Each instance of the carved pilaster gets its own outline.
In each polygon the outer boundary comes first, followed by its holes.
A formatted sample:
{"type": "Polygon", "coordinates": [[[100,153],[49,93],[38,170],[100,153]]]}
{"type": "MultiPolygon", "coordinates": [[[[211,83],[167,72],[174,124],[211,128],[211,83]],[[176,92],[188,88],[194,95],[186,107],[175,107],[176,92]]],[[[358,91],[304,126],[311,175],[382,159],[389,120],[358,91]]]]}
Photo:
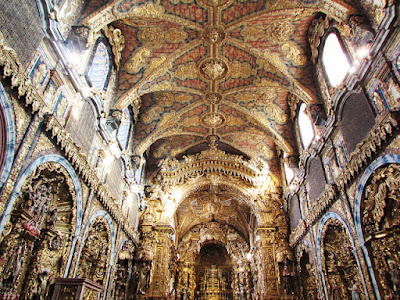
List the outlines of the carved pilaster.
{"type": "Polygon", "coordinates": [[[279,299],[279,285],[277,264],[275,260],[275,231],[276,231],[274,227],[265,227],[263,228],[258,228],[258,234],[261,239],[261,244],[263,256],[264,264],[265,279],[266,289],[266,295],[262,295],[263,299],[279,299]]]}
{"type": "Polygon", "coordinates": [[[171,263],[171,252],[172,242],[171,238],[173,233],[173,229],[167,225],[156,225],[154,229],[155,238],[153,247],[154,251],[154,258],[152,264],[152,277],[150,285],[146,298],[156,299],[154,298],[163,299],[169,299],[170,287],[169,283],[171,276],[169,268],[171,263]]]}

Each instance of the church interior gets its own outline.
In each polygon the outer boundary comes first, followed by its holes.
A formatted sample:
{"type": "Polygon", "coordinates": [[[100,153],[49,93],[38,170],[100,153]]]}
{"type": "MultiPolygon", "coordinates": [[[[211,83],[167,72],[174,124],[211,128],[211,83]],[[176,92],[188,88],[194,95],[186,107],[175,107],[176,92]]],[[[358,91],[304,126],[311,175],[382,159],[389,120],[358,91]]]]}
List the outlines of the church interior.
{"type": "Polygon", "coordinates": [[[48,299],[129,300],[137,299],[204,300],[327,299],[400,299],[400,2],[388,0],[7,0],[0,3],[0,300],[48,299]]]}

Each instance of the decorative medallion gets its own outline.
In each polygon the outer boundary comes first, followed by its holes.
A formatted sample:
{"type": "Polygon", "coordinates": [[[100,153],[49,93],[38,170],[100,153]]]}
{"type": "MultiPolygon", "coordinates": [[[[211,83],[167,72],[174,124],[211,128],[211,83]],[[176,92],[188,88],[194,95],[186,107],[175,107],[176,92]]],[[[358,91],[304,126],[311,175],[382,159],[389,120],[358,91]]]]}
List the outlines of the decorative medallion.
{"type": "Polygon", "coordinates": [[[206,94],[204,98],[206,102],[210,103],[211,104],[218,104],[221,100],[222,98],[220,94],[216,93],[209,93],[207,94],[206,94]]]}
{"type": "Polygon", "coordinates": [[[210,43],[213,44],[219,42],[220,42],[225,38],[225,34],[224,30],[220,27],[210,27],[206,29],[203,34],[205,40],[210,43]]]}
{"type": "Polygon", "coordinates": [[[207,127],[215,128],[223,125],[225,121],[225,119],[223,115],[219,113],[208,113],[210,114],[206,114],[202,119],[203,124],[207,127]]]}
{"type": "Polygon", "coordinates": [[[267,28],[266,29],[266,36],[269,42],[273,44],[279,44],[284,42],[287,41],[294,30],[293,25],[288,21],[276,21],[270,24],[269,24],[267,28]]]}
{"type": "Polygon", "coordinates": [[[223,61],[214,59],[209,60],[205,61],[200,65],[200,72],[203,76],[205,78],[209,80],[214,80],[221,79],[226,76],[228,70],[227,66],[223,61]]]}

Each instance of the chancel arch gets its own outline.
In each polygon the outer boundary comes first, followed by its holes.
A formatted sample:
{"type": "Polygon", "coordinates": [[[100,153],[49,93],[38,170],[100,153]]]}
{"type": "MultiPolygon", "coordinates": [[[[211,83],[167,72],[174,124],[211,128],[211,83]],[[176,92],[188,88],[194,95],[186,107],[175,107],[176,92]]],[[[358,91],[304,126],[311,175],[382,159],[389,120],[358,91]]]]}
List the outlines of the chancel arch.
{"type": "Polygon", "coordinates": [[[236,300],[240,294],[251,296],[253,288],[253,276],[258,275],[250,270],[250,263],[252,259],[249,255],[250,251],[250,247],[249,243],[240,231],[231,226],[222,223],[212,219],[211,221],[193,226],[177,243],[177,253],[179,258],[177,261],[177,280],[175,288],[178,297],[190,293],[200,299],[211,297],[234,297],[236,300]],[[224,282],[222,285],[218,285],[218,281],[224,282]],[[196,287],[195,291],[192,287],[196,287]]]}
{"type": "Polygon", "coordinates": [[[10,212],[9,217],[4,219],[4,224],[0,246],[2,252],[1,257],[4,262],[0,268],[2,281],[0,293],[11,296],[20,294],[27,298],[42,297],[48,295],[50,286],[56,277],[64,277],[68,272],[70,262],[68,258],[73,253],[76,241],[74,238],[80,230],[80,213],[78,213],[78,195],[81,191],[76,189],[76,184],[65,166],[58,161],[43,157],[31,164],[17,187],[18,193],[8,208],[10,212]]]}

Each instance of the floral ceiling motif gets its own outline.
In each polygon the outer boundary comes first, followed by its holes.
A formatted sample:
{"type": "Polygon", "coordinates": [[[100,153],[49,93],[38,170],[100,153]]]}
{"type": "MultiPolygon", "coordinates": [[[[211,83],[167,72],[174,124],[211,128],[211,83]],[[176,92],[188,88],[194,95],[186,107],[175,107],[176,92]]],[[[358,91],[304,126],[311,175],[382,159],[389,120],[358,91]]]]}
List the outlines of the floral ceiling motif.
{"type": "MultiPolygon", "coordinates": [[[[308,28],[319,11],[325,11],[338,20],[354,12],[352,5],[344,1],[328,3],[312,0],[294,1],[234,0],[132,0],[98,1],[92,0],[84,10],[82,23],[96,33],[107,26],[119,30],[126,41],[121,53],[115,106],[121,110],[129,105],[140,106],[138,118],[135,128],[135,151],[138,155],[155,148],[150,146],[157,141],[167,138],[170,142],[183,136],[192,137],[187,141],[194,141],[190,146],[185,144],[185,150],[207,140],[207,136],[217,135],[220,141],[251,157],[258,157],[267,162],[271,169],[277,169],[276,157],[280,149],[290,154],[296,150],[293,135],[293,127],[287,98],[294,96],[307,103],[315,103],[317,91],[314,81],[310,47],[308,43],[308,28]]],[[[182,147],[177,153],[185,151],[182,147]]]]}

